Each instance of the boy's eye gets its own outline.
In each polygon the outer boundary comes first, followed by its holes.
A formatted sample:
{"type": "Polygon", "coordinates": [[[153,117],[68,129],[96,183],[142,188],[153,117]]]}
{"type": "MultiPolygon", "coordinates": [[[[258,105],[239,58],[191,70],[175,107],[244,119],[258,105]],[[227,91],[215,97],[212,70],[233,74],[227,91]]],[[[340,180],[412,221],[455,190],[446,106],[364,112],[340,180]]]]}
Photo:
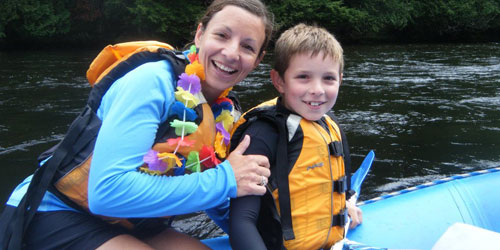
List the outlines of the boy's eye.
{"type": "Polygon", "coordinates": [[[334,81],[337,79],[333,76],[327,76],[323,78],[326,80],[329,81],[334,81]]]}
{"type": "Polygon", "coordinates": [[[301,75],[297,75],[296,78],[299,79],[307,79],[308,77],[308,75],[304,74],[299,74],[301,75]]]}

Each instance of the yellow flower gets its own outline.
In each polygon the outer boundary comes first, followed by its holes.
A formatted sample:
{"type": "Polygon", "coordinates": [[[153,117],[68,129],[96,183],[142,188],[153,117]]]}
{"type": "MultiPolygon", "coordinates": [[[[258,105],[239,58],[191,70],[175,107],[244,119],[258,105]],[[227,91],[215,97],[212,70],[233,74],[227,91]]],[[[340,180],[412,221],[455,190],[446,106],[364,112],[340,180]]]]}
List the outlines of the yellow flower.
{"type": "Polygon", "coordinates": [[[197,106],[199,103],[199,99],[197,98],[188,91],[186,91],[182,88],[181,87],[177,87],[177,91],[175,91],[175,99],[183,104],[187,107],[189,108],[193,108],[197,106]]]}
{"type": "Polygon", "coordinates": [[[226,110],[223,110],[220,115],[216,117],[216,123],[218,122],[222,122],[224,127],[226,131],[230,131],[234,121],[234,117],[232,116],[230,111],[226,110]]]}
{"type": "Polygon", "coordinates": [[[175,164],[179,167],[183,166],[182,165],[182,163],[180,160],[175,154],[171,153],[159,153],[158,156],[158,158],[165,162],[167,164],[167,168],[165,172],[166,172],[175,166],[173,165],[175,164]]]}
{"type": "Polygon", "coordinates": [[[223,142],[223,136],[219,131],[216,135],[215,141],[214,145],[215,151],[220,158],[225,158],[226,156],[226,150],[227,150],[226,146],[223,142]]]}
{"type": "Polygon", "coordinates": [[[219,98],[223,98],[227,96],[230,91],[231,91],[233,87],[231,87],[227,89],[219,96],[219,98]]]}
{"type": "Polygon", "coordinates": [[[197,75],[200,79],[200,80],[204,81],[205,79],[204,69],[202,65],[197,61],[195,61],[190,64],[187,65],[185,69],[185,73],[189,75],[193,75],[193,74],[197,75]]]}

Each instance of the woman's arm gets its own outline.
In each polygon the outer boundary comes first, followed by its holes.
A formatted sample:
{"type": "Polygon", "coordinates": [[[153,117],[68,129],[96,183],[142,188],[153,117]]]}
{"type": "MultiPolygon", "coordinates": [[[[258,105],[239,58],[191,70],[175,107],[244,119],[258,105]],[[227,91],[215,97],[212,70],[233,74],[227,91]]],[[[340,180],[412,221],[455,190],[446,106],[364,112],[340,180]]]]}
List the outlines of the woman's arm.
{"type": "Polygon", "coordinates": [[[227,160],[216,168],[208,170],[202,173],[171,177],[163,176],[153,176],[137,171],[137,167],[143,165],[143,157],[153,144],[159,124],[167,119],[169,109],[174,100],[174,90],[172,84],[175,76],[171,72],[170,64],[164,61],[145,64],[130,72],[115,82],[103,99],[97,114],[103,121],[97,140],[93,156],[89,177],[89,208],[93,213],[110,216],[121,217],[156,217],[189,213],[206,209],[226,201],[228,197],[236,197],[236,182],[231,166],[227,160]]]}

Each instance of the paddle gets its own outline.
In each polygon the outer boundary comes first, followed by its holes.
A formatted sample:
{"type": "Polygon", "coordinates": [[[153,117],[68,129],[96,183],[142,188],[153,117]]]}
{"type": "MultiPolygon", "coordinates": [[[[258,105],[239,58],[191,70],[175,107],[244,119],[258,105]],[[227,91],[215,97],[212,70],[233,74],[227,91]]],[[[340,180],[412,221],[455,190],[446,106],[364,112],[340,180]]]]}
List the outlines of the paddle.
{"type": "MultiPolygon", "coordinates": [[[[359,198],[361,186],[373,162],[375,155],[372,149],[365,157],[363,161],[358,169],[351,177],[351,189],[355,191],[355,193],[351,200],[357,201],[358,196],[359,198]]],[[[342,250],[344,245],[351,221],[350,217],[348,217],[346,225],[344,227],[344,239],[338,242],[331,247],[330,250],[342,250]]]]}
{"type": "Polygon", "coordinates": [[[358,170],[352,175],[351,180],[351,188],[356,192],[356,196],[359,197],[360,193],[361,186],[373,162],[375,155],[375,154],[372,149],[366,156],[363,161],[358,170]]]}

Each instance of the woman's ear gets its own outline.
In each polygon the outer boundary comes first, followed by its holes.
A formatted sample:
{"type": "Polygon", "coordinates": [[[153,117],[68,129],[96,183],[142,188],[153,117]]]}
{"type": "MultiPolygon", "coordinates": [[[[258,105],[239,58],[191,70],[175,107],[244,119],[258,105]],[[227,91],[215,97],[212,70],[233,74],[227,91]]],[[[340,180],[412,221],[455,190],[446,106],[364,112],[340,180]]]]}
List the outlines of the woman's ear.
{"type": "Polygon", "coordinates": [[[266,53],[265,51],[262,51],[261,55],[256,59],[255,63],[253,68],[255,69],[260,63],[263,59],[266,53]]]}
{"type": "Polygon", "coordinates": [[[203,28],[202,23],[199,23],[196,31],[194,42],[196,47],[199,48],[199,46],[201,43],[201,37],[203,34],[203,30],[204,32],[203,28]]]}
{"type": "Polygon", "coordinates": [[[280,94],[283,94],[284,92],[284,82],[280,75],[276,70],[272,69],[270,73],[272,82],[274,86],[280,94]]]}

